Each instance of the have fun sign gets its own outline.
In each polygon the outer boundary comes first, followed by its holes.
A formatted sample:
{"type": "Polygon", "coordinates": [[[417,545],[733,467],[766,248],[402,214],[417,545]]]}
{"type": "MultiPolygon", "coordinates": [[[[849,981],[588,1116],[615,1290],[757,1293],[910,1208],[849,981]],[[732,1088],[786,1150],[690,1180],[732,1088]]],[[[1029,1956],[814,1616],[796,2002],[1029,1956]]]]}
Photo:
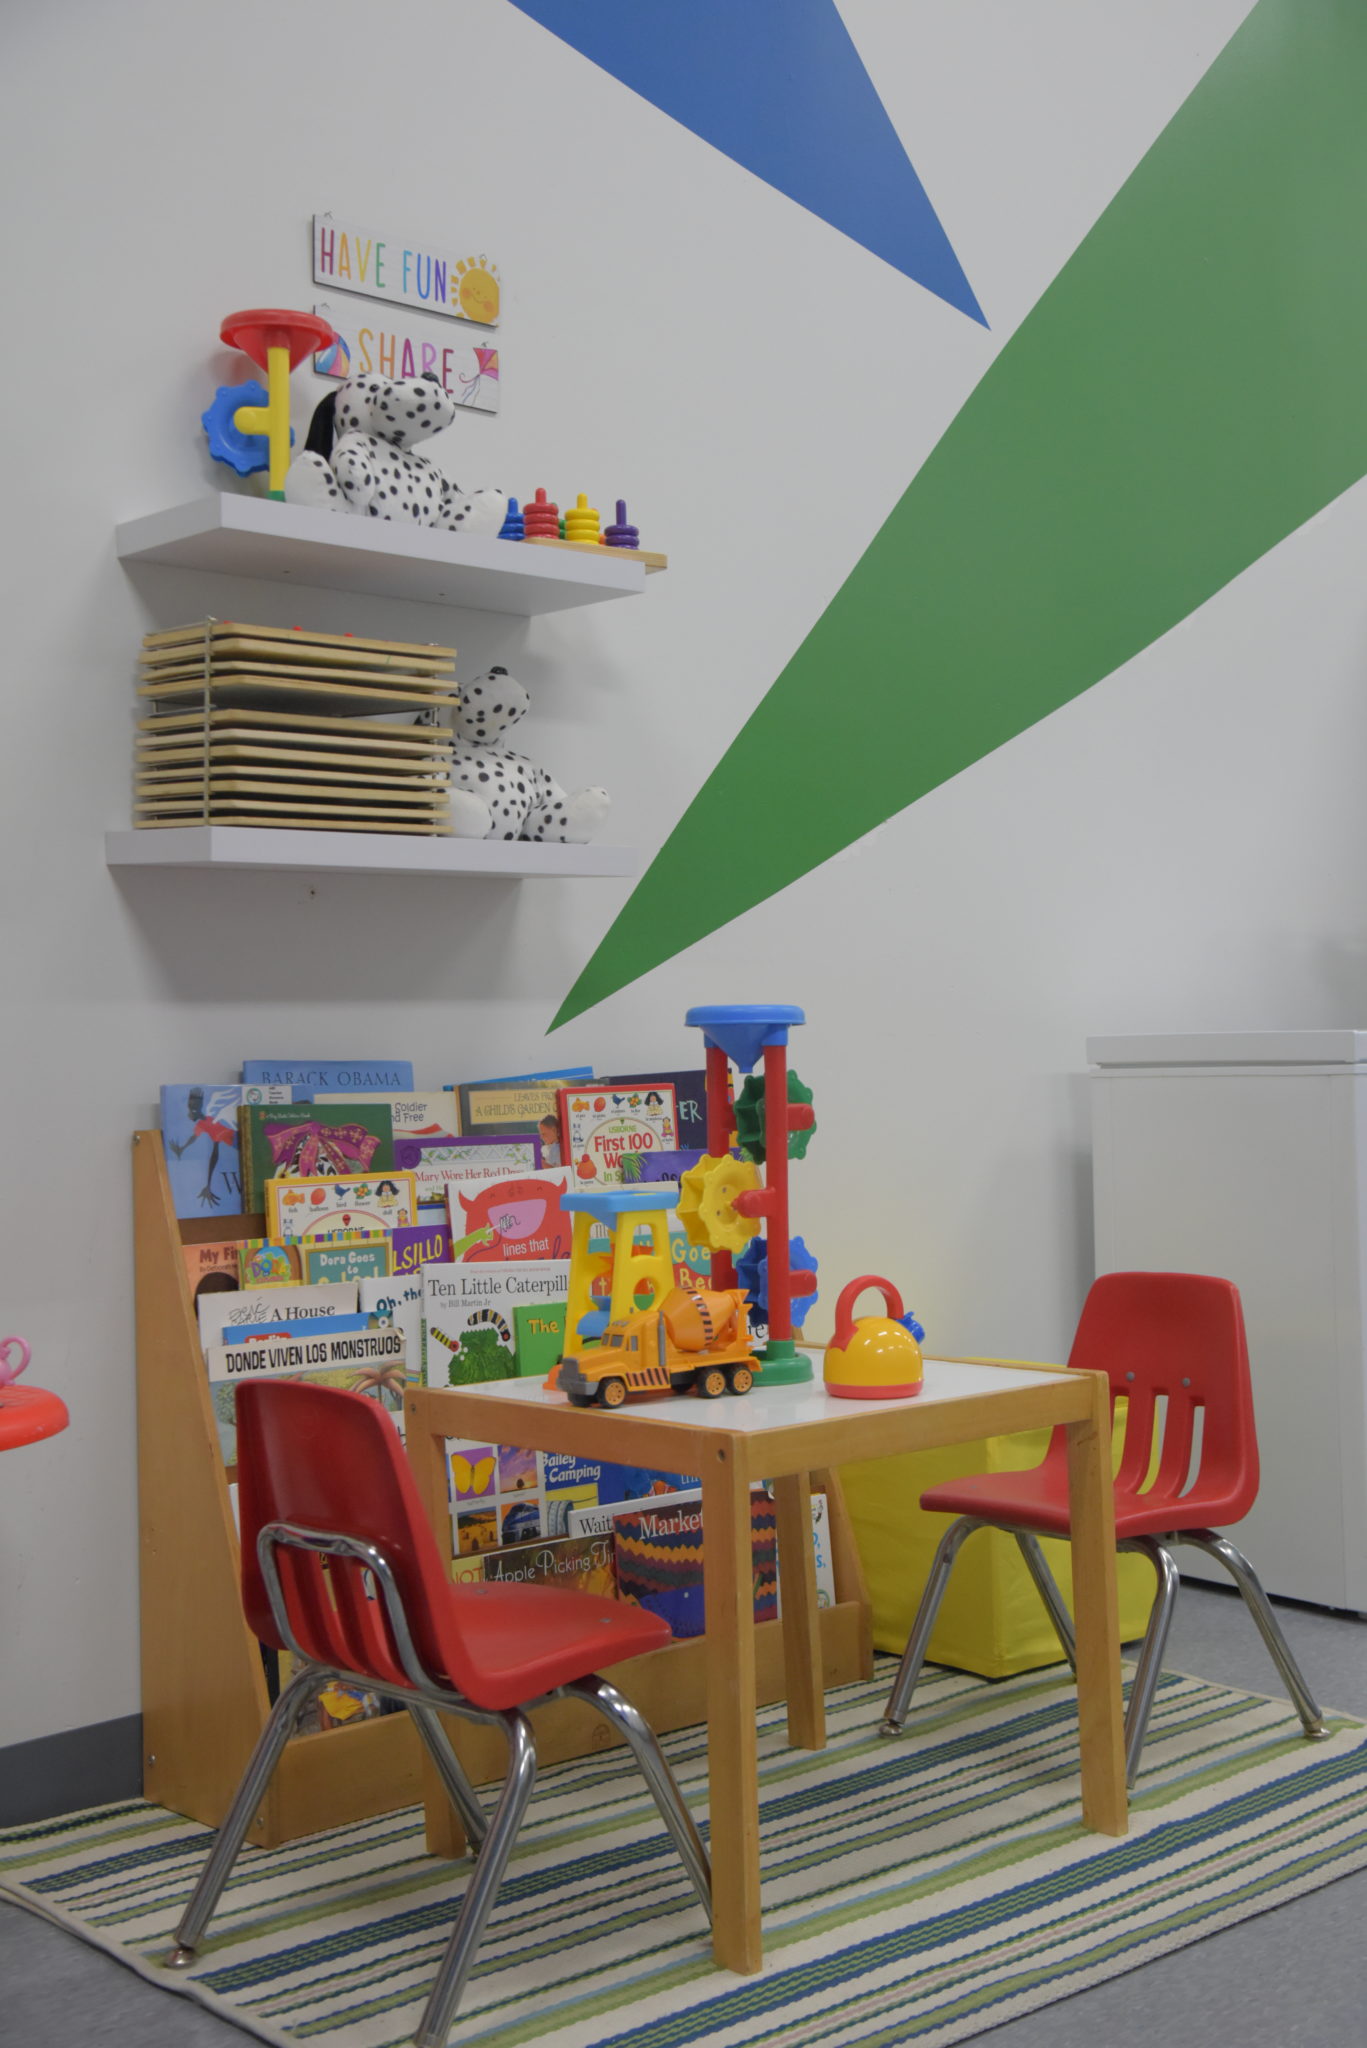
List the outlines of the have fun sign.
{"type": "Polygon", "coordinates": [[[491,327],[498,324],[501,289],[499,268],[486,254],[469,254],[363,231],[328,214],[313,217],[313,277],[316,284],[491,327]]]}

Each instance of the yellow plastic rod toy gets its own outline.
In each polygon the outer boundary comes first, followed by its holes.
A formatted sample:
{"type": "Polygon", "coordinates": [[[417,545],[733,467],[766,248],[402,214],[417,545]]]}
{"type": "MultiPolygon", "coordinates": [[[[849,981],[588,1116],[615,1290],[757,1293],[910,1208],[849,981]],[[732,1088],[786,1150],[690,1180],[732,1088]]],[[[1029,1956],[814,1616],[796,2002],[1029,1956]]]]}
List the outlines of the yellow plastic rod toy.
{"type": "Polygon", "coordinates": [[[232,424],[244,435],[265,434],[269,446],[268,496],[275,499],[284,498],[284,482],[290,459],[289,375],[308,355],[330,347],[337,337],[328,322],[306,312],[284,309],[248,309],[225,317],[219,333],[224,343],[242,350],[267,374],[267,404],[237,407],[232,424]]]}

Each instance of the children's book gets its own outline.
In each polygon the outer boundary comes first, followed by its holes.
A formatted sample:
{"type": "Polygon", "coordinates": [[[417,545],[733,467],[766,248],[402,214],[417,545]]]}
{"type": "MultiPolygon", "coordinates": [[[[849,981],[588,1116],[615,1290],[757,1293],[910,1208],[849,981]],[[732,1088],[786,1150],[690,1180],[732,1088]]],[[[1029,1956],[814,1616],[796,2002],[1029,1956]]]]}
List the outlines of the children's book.
{"type": "Polygon", "coordinates": [[[486,1086],[502,1086],[553,1079],[563,1082],[589,1079],[593,1073],[593,1068],[588,1066],[567,1066],[549,1070],[487,1078],[477,1085],[486,1086]]]}
{"type": "Polygon", "coordinates": [[[268,1239],[246,1239],[237,1246],[240,1284],[244,1287],[298,1286],[305,1283],[305,1269],[299,1244],[268,1239]]]}
{"type": "Polygon", "coordinates": [[[629,1104],[635,1096],[644,1101],[650,1094],[668,1086],[674,1089],[676,1106],[677,1146],[704,1152],[707,1148],[706,1069],[700,1068],[694,1070],[606,1077],[599,1080],[598,1087],[626,1093],[629,1104]]]}
{"type": "Polygon", "coordinates": [[[525,1541],[486,1551],[481,1561],[485,1583],[516,1583],[558,1587],[570,1591],[594,1593],[609,1598],[617,1593],[612,1540],[596,1534],[537,1541],[525,1541]]]}
{"type": "Polygon", "coordinates": [[[236,1467],[236,1389],[243,1379],[259,1377],[309,1381],[371,1395],[392,1414],[401,1413],[406,1377],[404,1337],[397,1328],[387,1326],[305,1338],[273,1336],[255,1343],[214,1342],[205,1349],[211,1397],[224,1462],[230,1467],[236,1467]]]}
{"type": "MultiPolygon", "coordinates": [[[[829,1503],[825,1492],[814,1492],[810,1498],[813,1542],[815,1557],[818,1607],[828,1607],[835,1603],[834,1567],[829,1532],[829,1503]]],[[[620,1516],[639,1513],[642,1505],[639,1501],[623,1501],[592,1507],[572,1508],[568,1516],[569,1534],[613,1534],[620,1516]]],[[[698,1503],[701,1499],[700,1489],[696,1487],[651,1497],[648,1506],[651,1514],[688,1503],[698,1503]]],[[[776,1577],[776,1611],[781,1615],[782,1599],[782,1579],[779,1573],[776,1577]]]]}
{"type": "Polygon", "coordinates": [[[237,1346],[249,1346],[277,1336],[297,1343],[315,1337],[330,1337],[379,1326],[378,1320],[358,1312],[351,1314],[274,1319],[266,1318],[249,1325],[234,1325],[225,1334],[226,1340],[237,1346]]]}
{"type": "Polygon", "coordinates": [[[569,1076],[564,1075],[460,1084],[459,1091],[461,1127],[468,1134],[520,1135],[537,1138],[541,1150],[537,1165],[556,1166],[562,1164],[559,1094],[569,1076]]]}
{"type": "Polygon", "coordinates": [[[381,1105],[324,1105],[298,1102],[289,1106],[244,1106],[240,1113],[242,1179],[250,1214],[264,1209],[264,1182],[269,1178],[286,1177],[311,1180],[327,1176],[342,1178],[392,1171],[395,1163],[388,1108],[381,1105]]]}
{"type": "Polygon", "coordinates": [[[428,1385],[459,1385],[506,1378],[516,1373],[513,1317],[516,1306],[564,1300],[568,1285],[568,1261],[513,1261],[502,1265],[472,1265],[458,1261],[447,1265],[427,1265],[422,1269],[425,1373],[428,1385]]]}
{"type": "Polygon", "coordinates": [[[291,1321],[313,1316],[356,1313],[358,1305],[357,1284],[332,1283],[324,1285],[283,1288],[241,1288],[238,1292],[201,1295],[196,1306],[201,1340],[204,1347],[228,1339],[235,1328],[268,1322],[291,1321]]]}
{"type": "Polygon", "coordinates": [[[244,1240],[237,1246],[240,1283],[245,1287],[293,1286],[387,1276],[392,1270],[391,1235],[381,1231],[368,1231],[337,1244],[264,1239],[244,1240]]]}
{"type": "Polygon", "coordinates": [[[513,1314],[514,1340],[514,1368],[517,1376],[545,1377],[564,1351],[567,1301],[563,1299],[516,1305],[513,1314]]]}
{"type": "Polygon", "coordinates": [[[517,1260],[568,1259],[571,1250],[572,1214],[561,1206],[572,1180],[568,1169],[563,1167],[486,1182],[464,1176],[452,1177],[446,1188],[454,1257],[466,1263],[500,1263],[517,1260]]]}
{"type": "MultiPolygon", "coordinates": [[[[658,1508],[648,1504],[614,1518],[613,1539],[619,1594],[666,1618],[676,1638],[704,1634],[703,1521],[701,1501],[658,1508]]],[[[761,1486],[751,1493],[751,1528],[755,1621],[770,1620],[777,1615],[776,1509],[773,1500],[761,1486]]]]}
{"type": "Polygon", "coordinates": [[[577,1187],[596,1189],[639,1179],[639,1155],[649,1151],[678,1149],[678,1132],[674,1090],[670,1084],[644,1089],[618,1089],[594,1081],[586,1087],[561,1090],[561,1126],[566,1147],[565,1156],[577,1187]]]}
{"type": "Polygon", "coordinates": [[[499,1545],[504,1527],[511,1531],[509,1540],[520,1540],[542,1534],[537,1454],[515,1447],[455,1440],[448,1442],[447,1449],[454,1554],[460,1557],[476,1556],[499,1545]]]}
{"type": "Polygon", "coordinates": [[[414,1173],[419,1203],[444,1203],[447,1180],[455,1176],[472,1179],[496,1179],[537,1168],[540,1163],[540,1148],[536,1138],[487,1135],[469,1137],[403,1138],[395,1140],[395,1166],[414,1173]]]}
{"type": "Polygon", "coordinates": [[[571,1533],[572,1514],[614,1503],[640,1504],[697,1489],[697,1476],[577,1458],[569,1454],[545,1453],[540,1459],[543,1533],[552,1536],[571,1533]]]}
{"type": "Polygon", "coordinates": [[[392,1272],[396,1275],[416,1273],[426,1263],[449,1263],[452,1256],[452,1244],[449,1226],[445,1221],[444,1202],[441,1220],[428,1223],[421,1220],[415,1225],[395,1230],[390,1237],[392,1272]]]}
{"type": "Polygon", "coordinates": [[[240,1242],[234,1239],[182,1246],[182,1256],[192,1299],[197,1299],[201,1292],[234,1292],[240,1284],[239,1259],[240,1242]]]}
{"type": "Polygon", "coordinates": [[[632,1505],[695,1485],[697,1480],[681,1475],[604,1464],[557,1453],[535,1453],[518,1447],[452,1439],[447,1445],[454,1552],[459,1556],[473,1556],[502,1542],[537,1536],[555,1538],[571,1534],[569,1517],[574,1510],[593,1508],[601,1500],[633,1498],[632,1505]]]}
{"type": "Polygon", "coordinates": [[[679,1183],[685,1173],[695,1166],[704,1155],[703,1151],[684,1148],[643,1153],[639,1155],[639,1178],[642,1184],[665,1182],[679,1183]]]}
{"type": "Polygon", "coordinates": [[[320,1104],[383,1104],[390,1109],[393,1139],[454,1137],[459,1135],[459,1104],[455,1090],[441,1089],[430,1091],[401,1091],[366,1093],[317,1092],[311,1099],[320,1104]]]}
{"type": "Polygon", "coordinates": [[[243,1061],[243,1083],[288,1085],[294,1087],[296,1101],[312,1100],[315,1090],[348,1095],[414,1091],[412,1062],[387,1060],[324,1061],[256,1060],[243,1061]]]}
{"type": "Polygon", "coordinates": [[[244,1101],[290,1103],[294,1092],[289,1086],[245,1088],[237,1084],[175,1084],[160,1089],[161,1126],[173,1202],[178,1217],[244,1214],[238,1126],[239,1109],[244,1101]]]}
{"type": "Polygon", "coordinates": [[[405,1339],[405,1354],[410,1376],[419,1383],[424,1377],[422,1369],[423,1352],[422,1293],[421,1272],[395,1273],[384,1279],[362,1279],[359,1283],[359,1306],[362,1311],[400,1329],[405,1339]]]}
{"type": "Polygon", "coordinates": [[[818,1607],[834,1606],[836,1598],[834,1564],[829,1522],[829,1500],[825,1492],[816,1492],[811,1495],[811,1507],[818,1607]]]}
{"type": "MultiPolygon", "coordinates": [[[[570,1508],[568,1516],[568,1534],[573,1535],[612,1535],[619,1515],[640,1513],[640,1500],[624,1500],[596,1506],[570,1508]]],[[[695,1486],[649,1497],[649,1509],[653,1513],[701,1501],[701,1489],[695,1486]]]]}
{"type": "Polygon", "coordinates": [[[388,1278],[392,1267],[391,1239],[388,1233],[372,1232],[340,1245],[304,1243],[295,1247],[302,1259],[305,1279],[310,1284],[388,1278]]]}
{"type": "Polygon", "coordinates": [[[413,1174],[397,1171],[372,1178],[270,1179],[265,1183],[269,1237],[297,1241],[349,1242],[364,1234],[410,1226],[415,1220],[416,1199],[413,1174]]]}

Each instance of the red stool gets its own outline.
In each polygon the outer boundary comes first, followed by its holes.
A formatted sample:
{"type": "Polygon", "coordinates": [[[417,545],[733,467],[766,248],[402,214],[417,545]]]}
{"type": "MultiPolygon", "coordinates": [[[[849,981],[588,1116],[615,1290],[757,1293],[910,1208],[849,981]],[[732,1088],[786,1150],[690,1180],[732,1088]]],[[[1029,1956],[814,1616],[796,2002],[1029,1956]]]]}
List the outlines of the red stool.
{"type": "MultiPolygon", "coordinates": [[[[1288,1647],[1269,1602],[1246,1557],[1212,1527],[1242,1520],[1257,1497],[1259,1468],[1245,1331],[1238,1291],[1229,1280],[1186,1274],[1134,1272],[1103,1275],[1088,1291],[1068,1367],[1106,1372],[1112,1397],[1127,1400],[1124,1444],[1114,1484],[1117,1547],[1150,1556],[1159,1590],[1140,1653],[1126,1714],[1127,1782],[1135,1780],[1180,1582],[1167,1545],[1186,1543],[1200,1548],[1227,1568],[1264,1638],[1310,1739],[1326,1735],[1321,1713],[1288,1647]],[[1197,1470],[1191,1475],[1196,1411],[1203,1419],[1197,1470]]],[[[994,1526],[1014,1536],[1075,1670],[1072,1621],[1039,1547],[1038,1536],[1070,1536],[1066,1431],[1056,1429],[1041,1465],[1027,1471],[969,1476],[923,1493],[922,1508],[957,1515],[937,1550],[879,1732],[900,1734],[957,1551],[974,1529],[994,1526]]]]}
{"type": "Polygon", "coordinates": [[[668,1624],[640,1607],[593,1595],[522,1584],[454,1586],[442,1559],[388,1414],[369,1398],[300,1382],[249,1381],[239,1385],[236,1402],[243,1603],[248,1622],[263,1643],[292,1652],[301,1667],[280,1693],[179,1925],[167,1965],[189,1965],[299,1713],[332,1681],[360,1686],[407,1707],[475,1851],[474,1867],[415,2039],[421,2048],[444,2044],[534,1785],[537,1759],[527,1709],[552,1698],[577,1698],[601,1712],[626,1740],[710,1921],[711,1870],[691,1817],[653,1733],[638,1711],[596,1670],[670,1641],[668,1624]],[[445,1735],[437,1710],[503,1728],[509,1747],[509,1770],[493,1814],[485,1812],[445,1735]]]}
{"type": "Polygon", "coordinates": [[[21,1337],[0,1337],[0,1450],[19,1447],[39,1441],[59,1433],[69,1425],[69,1414],[63,1401],[55,1393],[36,1387],[20,1387],[13,1383],[26,1368],[31,1358],[30,1346],[21,1337]],[[15,1346],[22,1354],[17,1365],[10,1365],[8,1354],[15,1346]]]}

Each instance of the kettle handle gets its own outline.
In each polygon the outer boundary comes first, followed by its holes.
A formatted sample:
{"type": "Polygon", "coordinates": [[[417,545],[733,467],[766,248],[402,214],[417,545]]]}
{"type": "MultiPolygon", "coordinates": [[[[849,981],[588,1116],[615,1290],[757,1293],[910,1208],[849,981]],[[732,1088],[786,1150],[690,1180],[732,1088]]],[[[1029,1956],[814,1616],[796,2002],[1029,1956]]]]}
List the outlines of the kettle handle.
{"type": "Polygon", "coordinates": [[[876,1275],[866,1274],[849,1281],[837,1299],[835,1331],[832,1340],[833,1347],[842,1350],[847,1348],[855,1333],[853,1310],[854,1304],[859,1295],[869,1287],[881,1290],[890,1318],[900,1319],[904,1313],[903,1302],[897,1289],[888,1281],[876,1275]]]}

